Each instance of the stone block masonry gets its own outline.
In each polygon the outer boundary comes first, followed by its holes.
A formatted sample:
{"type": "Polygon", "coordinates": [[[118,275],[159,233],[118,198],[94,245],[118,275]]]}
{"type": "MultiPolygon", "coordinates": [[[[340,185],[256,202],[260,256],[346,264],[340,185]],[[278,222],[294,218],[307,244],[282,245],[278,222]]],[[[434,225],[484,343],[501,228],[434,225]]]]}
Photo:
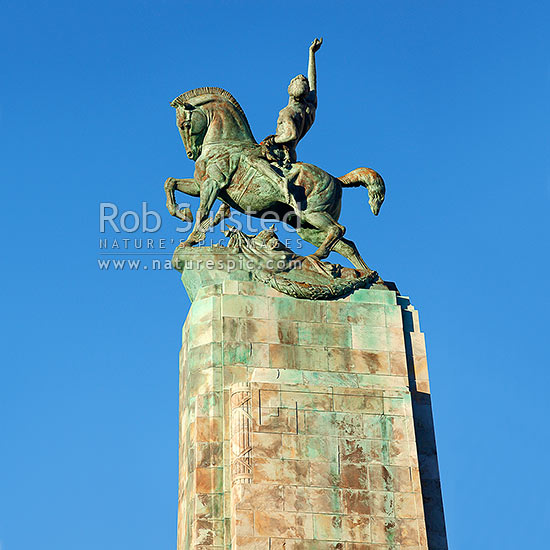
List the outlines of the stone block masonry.
{"type": "Polygon", "coordinates": [[[332,302],[299,300],[279,293],[260,283],[227,279],[193,291],[193,302],[183,329],[183,343],[180,356],[180,410],[178,550],[369,550],[412,549],[447,550],[433,426],[425,348],[417,313],[406,298],[383,288],[362,289],[347,298],[332,302]]]}

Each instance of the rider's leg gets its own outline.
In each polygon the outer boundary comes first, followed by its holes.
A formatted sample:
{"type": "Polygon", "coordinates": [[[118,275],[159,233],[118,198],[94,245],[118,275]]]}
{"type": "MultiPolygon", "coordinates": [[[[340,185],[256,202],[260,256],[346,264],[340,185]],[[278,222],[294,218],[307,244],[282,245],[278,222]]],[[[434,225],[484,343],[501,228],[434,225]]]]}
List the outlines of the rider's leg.
{"type": "Polygon", "coordinates": [[[282,192],[284,198],[284,202],[291,205],[291,196],[289,190],[288,180],[283,176],[279,175],[274,169],[268,161],[262,158],[258,158],[255,164],[255,168],[263,175],[271,181],[275,183],[282,192]]]}

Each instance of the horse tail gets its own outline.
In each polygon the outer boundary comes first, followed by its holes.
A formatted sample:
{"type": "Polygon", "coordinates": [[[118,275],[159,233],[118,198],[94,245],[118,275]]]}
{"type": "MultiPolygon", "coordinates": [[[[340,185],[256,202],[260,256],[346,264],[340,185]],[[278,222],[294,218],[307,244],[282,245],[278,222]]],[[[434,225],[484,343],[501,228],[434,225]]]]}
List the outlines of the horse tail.
{"type": "Polygon", "coordinates": [[[374,215],[378,215],[381,206],[385,197],[385,185],[381,176],[374,170],[362,167],[354,170],[338,179],[343,187],[357,187],[362,186],[367,189],[369,196],[369,204],[374,215]]]}

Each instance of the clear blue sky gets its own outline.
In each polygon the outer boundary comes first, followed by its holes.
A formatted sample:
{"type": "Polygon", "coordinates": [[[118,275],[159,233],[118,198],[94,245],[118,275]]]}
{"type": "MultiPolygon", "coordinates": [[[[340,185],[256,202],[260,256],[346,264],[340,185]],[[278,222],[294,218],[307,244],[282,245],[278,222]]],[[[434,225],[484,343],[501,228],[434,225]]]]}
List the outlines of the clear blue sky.
{"type": "MultiPolygon", "coordinates": [[[[377,219],[368,211],[365,191],[349,190],[345,194],[343,221],[369,264],[413,299],[426,332],[443,491],[450,547],[457,550],[543,548],[549,522],[548,485],[548,300],[550,173],[549,157],[550,9],[545,1],[362,2],[157,2],[3,2],[0,24],[1,79],[0,102],[2,205],[2,363],[0,387],[0,546],[2,550],[142,550],[175,548],[177,490],[178,348],[189,301],[175,271],[99,270],[99,202],[114,202],[123,210],[140,210],[142,201],[163,214],[163,227],[153,238],[176,238],[177,221],[165,212],[162,183],[167,176],[190,177],[194,168],[180,142],[169,101],[184,90],[215,84],[231,91],[244,107],[257,139],[273,132],[290,77],[306,71],[307,49],[315,35],[326,39],[318,55],[319,101],[317,121],[299,148],[299,157],[339,176],[362,164],[380,170],[388,186],[387,200],[377,219]]],[[[149,237],[138,231],[129,237],[149,237]]]]}

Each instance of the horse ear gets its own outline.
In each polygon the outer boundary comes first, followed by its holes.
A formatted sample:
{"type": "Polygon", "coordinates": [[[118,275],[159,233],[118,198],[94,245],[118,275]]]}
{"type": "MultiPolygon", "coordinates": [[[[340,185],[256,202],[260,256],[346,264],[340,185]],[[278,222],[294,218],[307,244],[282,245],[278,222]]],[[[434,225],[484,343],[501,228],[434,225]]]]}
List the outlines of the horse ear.
{"type": "Polygon", "coordinates": [[[273,224],[269,229],[270,232],[274,233],[275,231],[275,225],[273,224]]]}

